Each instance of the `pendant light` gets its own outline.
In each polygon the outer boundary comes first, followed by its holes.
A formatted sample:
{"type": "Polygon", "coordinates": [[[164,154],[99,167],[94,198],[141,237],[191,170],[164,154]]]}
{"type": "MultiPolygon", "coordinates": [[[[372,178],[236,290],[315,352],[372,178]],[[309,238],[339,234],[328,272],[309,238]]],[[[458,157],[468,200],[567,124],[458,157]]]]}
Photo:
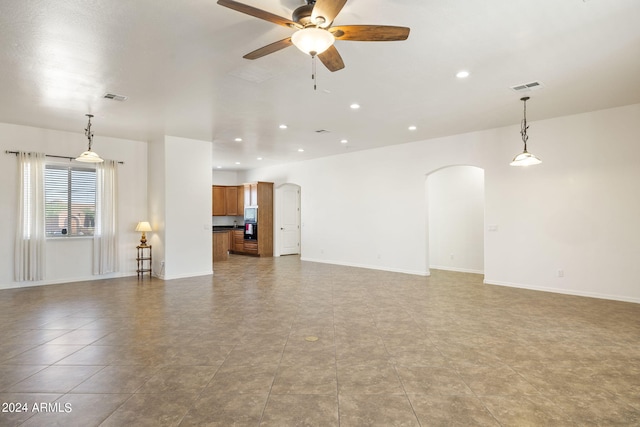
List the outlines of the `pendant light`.
{"type": "Polygon", "coordinates": [[[512,166],[527,166],[540,164],[541,160],[532,154],[527,151],[527,142],[528,138],[527,131],[528,127],[526,117],[526,101],[530,99],[529,97],[524,97],[520,99],[524,104],[524,114],[523,119],[521,123],[521,134],[524,145],[524,149],[523,152],[514,157],[513,161],[509,164],[512,166]]]}
{"type": "Polygon", "coordinates": [[[85,135],[88,140],[88,150],[84,152],[74,160],[81,162],[90,163],[100,163],[104,161],[96,152],[92,151],[93,135],[91,131],[91,118],[94,117],[92,114],[85,114],[88,118],[88,124],[85,130],[85,135]]]}

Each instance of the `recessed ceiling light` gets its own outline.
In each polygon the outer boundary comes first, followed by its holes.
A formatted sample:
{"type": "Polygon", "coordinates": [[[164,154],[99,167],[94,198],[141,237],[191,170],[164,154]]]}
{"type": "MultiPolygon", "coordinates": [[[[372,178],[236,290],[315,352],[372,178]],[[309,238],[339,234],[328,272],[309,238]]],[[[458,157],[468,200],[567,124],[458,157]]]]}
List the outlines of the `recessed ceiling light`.
{"type": "Polygon", "coordinates": [[[412,131],[413,131],[417,129],[418,128],[414,125],[412,125],[407,128],[412,131]]]}
{"type": "Polygon", "coordinates": [[[285,124],[282,124],[278,126],[280,127],[278,128],[282,129],[286,129],[289,127],[285,124]]]}
{"type": "Polygon", "coordinates": [[[343,139],[340,141],[343,145],[344,144],[348,143],[348,140],[347,139],[343,139]]]}
{"type": "Polygon", "coordinates": [[[299,148],[298,151],[299,152],[304,152],[304,149],[303,148],[299,148]]]}
{"type": "Polygon", "coordinates": [[[235,162],[236,165],[240,165],[242,163],[238,162],[235,162]]]}
{"type": "Polygon", "coordinates": [[[242,138],[238,137],[239,138],[235,138],[235,142],[242,142],[243,140],[242,138]]]}
{"type": "Polygon", "coordinates": [[[215,167],[218,169],[221,169],[223,167],[219,165],[215,167]]]}
{"type": "Polygon", "coordinates": [[[263,158],[261,157],[257,157],[258,162],[259,161],[263,160],[263,158]]]}
{"type": "Polygon", "coordinates": [[[456,77],[461,79],[466,78],[471,74],[469,72],[465,70],[460,70],[456,75],[456,77]]]}
{"type": "Polygon", "coordinates": [[[360,105],[356,103],[354,103],[350,105],[350,108],[353,109],[359,109],[360,107],[360,105]]]}

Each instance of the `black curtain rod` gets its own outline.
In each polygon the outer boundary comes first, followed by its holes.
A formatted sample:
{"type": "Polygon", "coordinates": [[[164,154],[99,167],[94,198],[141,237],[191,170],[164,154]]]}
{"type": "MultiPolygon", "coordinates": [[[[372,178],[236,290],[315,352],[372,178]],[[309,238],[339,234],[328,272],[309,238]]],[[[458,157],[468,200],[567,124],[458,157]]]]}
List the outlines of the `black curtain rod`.
{"type": "MultiPolygon", "coordinates": [[[[67,159],[71,161],[76,159],[73,157],[64,156],[54,155],[45,154],[46,157],[56,158],[67,159]]],[[[6,149],[5,154],[13,154],[17,155],[23,152],[18,151],[11,151],[7,150],[6,149]]],[[[118,164],[124,164],[124,162],[122,161],[117,161],[118,164]]]]}

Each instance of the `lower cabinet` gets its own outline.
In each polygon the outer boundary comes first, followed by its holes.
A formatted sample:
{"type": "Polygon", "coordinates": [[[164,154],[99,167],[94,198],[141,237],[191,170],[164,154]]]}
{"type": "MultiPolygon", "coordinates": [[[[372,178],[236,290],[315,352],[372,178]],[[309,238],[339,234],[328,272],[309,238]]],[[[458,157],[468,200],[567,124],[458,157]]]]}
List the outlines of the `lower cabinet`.
{"type": "Polygon", "coordinates": [[[242,253],[244,250],[244,231],[242,230],[235,230],[231,233],[233,233],[233,237],[231,245],[232,247],[232,251],[239,253],[242,253]]]}
{"type": "Polygon", "coordinates": [[[258,241],[246,240],[245,239],[243,247],[244,249],[244,253],[257,255],[258,253],[258,241]]]}

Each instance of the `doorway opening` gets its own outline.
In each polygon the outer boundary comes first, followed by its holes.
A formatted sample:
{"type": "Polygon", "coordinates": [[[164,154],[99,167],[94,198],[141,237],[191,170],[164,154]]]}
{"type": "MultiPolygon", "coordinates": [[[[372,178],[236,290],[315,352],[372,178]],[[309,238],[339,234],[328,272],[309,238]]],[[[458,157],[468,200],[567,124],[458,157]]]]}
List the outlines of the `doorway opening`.
{"type": "Polygon", "coordinates": [[[484,205],[485,201],[484,182],[484,169],[473,166],[447,166],[429,174],[426,181],[427,203],[428,257],[429,269],[433,269],[484,274],[484,205]]]}

